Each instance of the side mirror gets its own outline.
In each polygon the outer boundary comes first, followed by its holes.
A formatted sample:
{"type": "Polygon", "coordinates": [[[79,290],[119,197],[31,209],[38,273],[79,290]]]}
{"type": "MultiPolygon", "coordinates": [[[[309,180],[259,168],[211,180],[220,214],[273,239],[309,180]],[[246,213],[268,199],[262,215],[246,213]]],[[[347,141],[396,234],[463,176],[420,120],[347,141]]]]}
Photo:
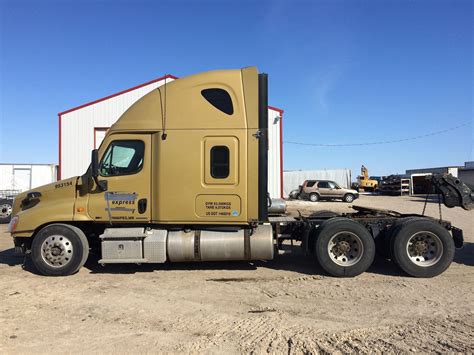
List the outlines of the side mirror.
{"type": "Polygon", "coordinates": [[[98,151],[99,150],[96,149],[92,150],[91,159],[91,171],[92,177],[96,178],[97,177],[99,176],[99,168],[98,155],[98,151]]]}
{"type": "Polygon", "coordinates": [[[93,149],[91,155],[91,175],[93,179],[99,190],[103,191],[107,191],[108,187],[107,185],[108,185],[106,180],[98,180],[99,174],[99,168],[98,151],[97,149],[93,149]]]}

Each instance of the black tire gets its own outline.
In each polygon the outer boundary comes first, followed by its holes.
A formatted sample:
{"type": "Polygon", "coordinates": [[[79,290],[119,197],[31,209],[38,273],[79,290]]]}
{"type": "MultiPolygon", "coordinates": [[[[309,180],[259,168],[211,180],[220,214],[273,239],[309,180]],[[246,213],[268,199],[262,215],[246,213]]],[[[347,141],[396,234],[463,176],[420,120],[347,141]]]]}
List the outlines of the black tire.
{"type": "Polygon", "coordinates": [[[315,193],[311,193],[309,196],[309,200],[312,202],[316,202],[319,201],[320,197],[319,194],[315,193]]]}
{"type": "Polygon", "coordinates": [[[418,277],[429,278],[439,275],[447,269],[453,260],[455,252],[455,247],[453,239],[448,231],[436,222],[425,218],[411,218],[401,223],[397,229],[392,242],[392,253],[395,261],[401,269],[411,276],[418,277]],[[421,240],[421,246],[429,249],[424,255],[427,255],[426,259],[422,255],[419,260],[415,254],[410,257],[410,241],[418,235],[426,240],[421,240]]]}
{"type": "Polygon", "coordinates": [[[0,199],[0,224],[10,223],[11,218],[12,209],[13,205],[13,201],[9,199],[0,199]]]}
{"type": "MultiPolygon", "coordinates": [[[[31,251],[31,258],[34,265],[41,274],[48,276],[67,276],[75,273],[83,266],[87,259],[89,252],[89,243],[84,233],[77,227],[65,224],[51,224],[40,230],[33,240],[31,251]],[[43,257],[42,252],[42,247],[49,247],[48,256],[43,257]],[[57,257],[56,265],[52,265],[53,262],[49,259],[57,257]],[[60,255],[52,255],[54,251],[60,252],[60,255]],[[51,247],[51,243],[56,243],[51,247]]],[[[44,253],[46,254],[47,249],[43,249],[44,253]]]]}
{"type": "MultiPolygon", "coordinates": [[[[364,272],[372,265],[375,255],[375,245],[372,235],[362,225],[347,218],[340,217],[336,217],[322,223],[315,233],[314,251],[317,260],[323,269],[331,275],[338,277],[351,277],[356,276],[364,272]],[[355,263],[351,265],[340,265],[347,261],[343,259],[337,262],[334,258],[334,254],[330,254],[329,248],[331,241],[338,238],[338,234],[343,236],[347,234],[351,238],[357,237],[358,241],[356,245],[362,245],[360,249],[353,249],[359,254],[356,259],[355,263]]],[[[350,263],[352,248],[348,252],[347,262],[350,263]]]]}
{"type": "Polygon", "coordinates": [[[351,203],[355,200],[355,196],[352,194],[349,193],[345,195],[343,199],[345,201],[343,202],[351,203]]]}
{"type": "Polygon", "coordinates": [[[419,219],[423,217],[403,217],[405,218],[400,218],[395,221],[386,233],[384,237],[383,244],[383,250],[380,250],[380,254],[384,256],[385,258],[389,259],[395,263],[397,262],[394,260],[393,251],[393,245],[394,237],[398,232],[398,231],[403,224],[410,220],[419,219]]]}

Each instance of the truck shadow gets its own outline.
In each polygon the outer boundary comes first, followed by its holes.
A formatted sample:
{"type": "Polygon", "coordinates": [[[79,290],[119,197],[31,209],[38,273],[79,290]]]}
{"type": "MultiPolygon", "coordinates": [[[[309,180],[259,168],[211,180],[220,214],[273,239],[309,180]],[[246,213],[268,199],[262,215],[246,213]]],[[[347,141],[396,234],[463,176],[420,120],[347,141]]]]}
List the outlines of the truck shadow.
{"type": "Polygon", "coordinates": [[[470,266],[474,266],[474,243],[468,242],[464,242],[463,248],[461,249],[456,250],[456,253],[454,258],[454,262],[465,265],[470,266]]]}
{"type": "MultiPolygon", "coordinates": [[[[92,274],[128,274],[143,273],[159,271],[207,271],[205,270],[214,271],[220,270],[227,271],[253,271],[262,268],[279,271],[289,271],[311,276],[330,276],[319,265],[313,257],[309,256],[304,256],[301,252],[301,255],[281,255],[272,260],[266,261],[253,261],[249,262],[241,261],[209,262],[192,262],[176,263],[154,264],[110,264],[103,266],[98,264],[99,258],[95,256],[89,257],[88,261],[85,266],[92,274]]],[[[377,274],[392,276],[406,276],[396,265],[378,256],[367,272],[377,274]]]]}
{"type": "MultiPolygon", "coordinates": [[[[250,262],[238,261],[216,262],[196,262],[176,263],[154,264],[144,264],[140,265],[132,264],[111,264],[104,266],[98,265],[99,256],[94,254],[90,255],[84,267],[94,274],[130,274],[151,272],[158,271],[170,271],[181,270],[198,271],[202,270],[251,271],[260,268],[265,268],[273,270],[290,271],[300,273],[306,275],[313,275],[328,276],[326,272],[321,268],[312,256],[305,256],[302,252],[298,250],[290,254],[276,256],[275,260],[265,261],[254,261],[250,262]]],[[[377,255],[374,262],[367,272],[370,273],[391,276],[407,276],[395,264],[377,255]]],[[[463,249],[457,249],[453,262],[469,266],[474,266],[474,243],[465,242],[463,249]]],[[[11,267],[23,265],[25,259],[23,255],[14,253],[14,247],[0,252],[0,265],[7,265],[11,267]]],[[[38,274],[28,257],[24,266],[25,270],[34,274],[38,274]]]]}
{"type": "Polygon", "coordinates": [[[36,275],[40,275],[38,271],[37,271],[29,258],[25,258],[25,255],[16,253],[14,248],[4,250],[0,251],[0,265],[7,265],[11,267],[20,266],[26,271],[36,275]]]}
{"type": "Polygon", "coordinates": [[[412,202],[418,202],[425,203],[427,200],[427,203],[433,203],[438,204],[439,202],[439,197],[436,195],[432,195],[428,196],[428,200],[426,195],[413,195],[409,201],[412,202]]]}
{"type": "Polygon", "coordinates": [[[15,253],[14,248],[9,248],[11,249],[2,250],[0,253],[0,265],[16,266],[19,265],[23,264],[24,259],[24,255],[19,254],[15,253]]]}
{"type": "MultiPolygon", "coordinates": [[[[306,275],[312,275],[329,276],[319,265],[313,256],[306,256],[297,248],[293,253],[289,254],[276,256],[275,259],[267,261],[254,261],[250,262],[240,261],[212,262],[193,262],[137,265],[135,264],[111,264],[103,266],[98,264],[99,257],[95,255],[90,256],[85,266],[92,273],[109,273],[113,274],[117,273],[130,274],[145,272],[185,270],[192,271],[206,270],[247,271],[257,270],[259,268],[265,268],[273,270],[290,271],[300,273],[306,275]]],[[[376,254],[374,262],[367,272],[370,273],[391,276],[407,276],[396,264],[376,254]]],[[[463,249],[457,249],[453,262],[470,266],[474,266],[474,243],[465,242],[463,249]]]]}

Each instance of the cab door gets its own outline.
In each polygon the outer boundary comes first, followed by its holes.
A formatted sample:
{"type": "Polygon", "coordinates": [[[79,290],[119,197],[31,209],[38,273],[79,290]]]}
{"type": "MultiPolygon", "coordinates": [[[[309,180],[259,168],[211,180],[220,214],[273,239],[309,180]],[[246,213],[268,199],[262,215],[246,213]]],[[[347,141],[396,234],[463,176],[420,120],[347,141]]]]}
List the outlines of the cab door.
{"type": "Polygon", "coordinates": [[[89,194],[88,207],[88,215],[97,222],[140,222],[149,221],[151,217],[151,184],[150,180],[151,164],[151,134],[113,134],[106,137],[99,150],[99,180],[105,180],[107,184],[107,191],[102,191],[95,186],[89,194]]]}

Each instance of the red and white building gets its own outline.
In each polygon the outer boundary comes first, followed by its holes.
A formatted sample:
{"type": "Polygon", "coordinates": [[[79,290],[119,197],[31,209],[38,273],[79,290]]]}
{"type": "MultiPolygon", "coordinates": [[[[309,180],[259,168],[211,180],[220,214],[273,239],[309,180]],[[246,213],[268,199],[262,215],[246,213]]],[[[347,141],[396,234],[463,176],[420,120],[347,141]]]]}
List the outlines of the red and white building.
{"type": "MultiPolygon", "coordinates": [[[[81,175],[85,172],[90,162],[91,149],[98,148],[104,137],[108,128],[119,119],[122,114],[135,102],[154,89],[177,78],[171,74],[102,98],[59,113],[59,156],[58,179],[81,175]]],[[[269,176],[268,187],[271,196],[276,198],[283,196],[282,129],[282,120],[283,110],[269,106],[268,110],[269,144],[269,176]]]]}

